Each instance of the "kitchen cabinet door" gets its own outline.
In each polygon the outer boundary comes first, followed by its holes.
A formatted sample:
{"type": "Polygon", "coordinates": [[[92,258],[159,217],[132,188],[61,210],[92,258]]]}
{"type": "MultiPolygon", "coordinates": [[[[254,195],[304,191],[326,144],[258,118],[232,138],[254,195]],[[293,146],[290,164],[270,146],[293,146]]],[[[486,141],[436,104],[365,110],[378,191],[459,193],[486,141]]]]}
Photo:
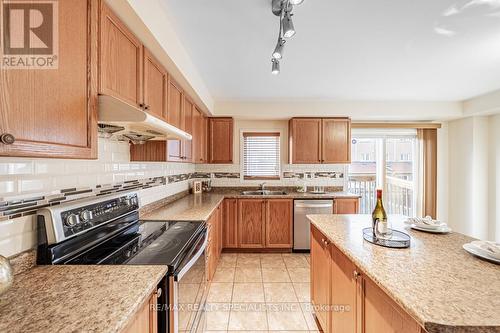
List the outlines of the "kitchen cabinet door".
{"type": "Polygon", "coordinates": [[[266,226],[265,230],[266,234],[266,248],[292,248],[293,244],[293,199],[268,199],[266,202],[266,226]]]}
{"type": "Polygon", "coordinates": [[[315,315],[320,325],[323,332],[331,332],[330,327],[330,313],[329,308],[332,303],[330,299],[331,295],[331,258],[329,245],[324,236],[311,224],[311,297],[311,301],[315,311],[315,315]]]}
{"type": "Polygon", "coordinates": [[[233,159],[233,118],[210,118],[209,123],[209,163],[224,164],[232,163],[233,159]]]}
{"type": "Polygon", "coordinates": [[[166,71],[147,49],[145,47],[143,52],[144,56],[144,76],[143,80],[144,84],[143,86],[144,90],[144,108],[148,113],[161,119],[166,120],[167,116],[167,93],[168,75],[166,71]]]}
{"type": "Polygon", "coordinates": [[[265,220],[266,216],[265,211],[265,200],[261,199],[238,199],[238,228],[239,244],[240,248],[265,248],[265,220]]]}
{"type": "Polygon", "coordinates": [[[334,199],[333,215],[334,214],[358,214],[359,212],[359,199],[357,198],[341,198],[337,199],[334,199]]]}
{"type": "Polygon", "coordinates": [[[202,128],[203,132],[202,133],[202,139],[203,153],[202,155],[203,163],[208,163],[209,145],[208,138],[209,118],[204,116],[203,117],[202,124],[202,128]]]}
{"type": "Polygon", "coordinates": [[[154,292],[149,298],[142,306],[134,316],[126,327],[123,331],[123,333],[157,333],[157,310],[156,312],[158,293],[154,292]]]}
{"type": "Polygon", "coordinates": [[[202,114],[196,106],[194,107],[192,120],[193,132],[192,148],[193,159],[194,163],[199,164],[197,163],[202,163],[202,156],[203,152],[202,147],[202,114]]]}
{"type": "Polygon", "coordinates": [[[217,241],[218,239],[217,246],[217,257],[220,258],[221,252],[222,254],[223,244],[223,211],[222,204],[217,207],[217,212],[218,236],[217,241]]]}
{"type": "Polygon", "coordinates": [[[168,88],[168,99],[167,118],[167,122],[172,125],[182,130],[184,123],[183,125],[184,118],[182,114],[183,110],[183,93],[181,88],[169,75],[168,88]]]}
{"type": "Polygon", "coordinates": [[[331,304],[344,306],[344,311],[340,310],[332,311],[331,332],[356,333],[356,327],[357,319],[356,312],[357,306],[356,302],[357,296],[357,281],[356,268],[353,263],[334,246],[332,244],[331,249],[332,265],[331,304]]]}
{"type": "Polygon", "coordinates": [[[419,333],[423,331],[414,319],[405,312],[371,280],[364,275],[360,280],[362,284],[360,301],[361,303],[359,316],[363,317],[362,326],[362,332],[367,333],[419,333]]]}
{"type": "Polygon", "coordinates": [[[101,1],[102,7],[100,25],[101,40],[100,41],[100,81],[99,90],[101,94],[110,95],[136,106],[142,105],[142,67],[143,63],[142,44],[110,9],[105,3],[105,1],[101,1]]]}
{"type": "Polygon", "coordinates": [[[238,199],[225,199],[223,203],[223,248],[238,248],[238,211],[238,199]]]}
{"type": "Polygon", "coordinates": [[[130,160],[133,162],[137,161],[158,162],[167,162],[167,145],[166,141],[149,141],[143,144],[130,144],[130,160]]]}
{"type": "MultiPolygon", "coordinates": [[[[172,125],[180,129],[184,129],[184,95],[180,87],[174,80],[169,77],[168,92],[167,122],[172,125]]],[[[183,162],[183,149],[181,140],[168,140],[167,143],[168,147],[167,152],[167,160],[173,162],[183,162]]]]}
{"type": "Polygon", "coordinates": [[[345,119],[333,118],[324,118],[322,121],[322,142],[321,140],[322,163],[350,163],[351,159],[350,155],[351,149],[351,123],[350,119],[344,118],[345,119]]]}
{"type": "MultiPolygon", "coordinates": [[[[184,120],[184,125],[182,128],[184,131],[192,135],[193,135],[193,120],[194,104],[189,98],[185,97],[184,100],[184,104],[183,108],[184,110],[183,114],[184,120]]],[[[182,140],[181,145],[182,143],[182,160],[186,162],[193,162],[193,144],[192,140],[182,140]]]]}
{"type": "Polygon", "coordinates": [[[58,1],[59,42],[58,59],[58,69],[10,69],[0,66],[0,84],[2,92],[0,96],[0,156],[95,159],[97,155],[97,93],[98,71],[98,27],[99,7],[98,2],[89,0],[58,1]]]}
{"type": "Polygon", "coordinates": [[[290,120],[289,125],[289,144],[290,164],[318,164],[322,162],[321,153],[321,143],[322,137],[321,133],[322,127],[322,123],[320,118],[295,118],[290,120]]]}

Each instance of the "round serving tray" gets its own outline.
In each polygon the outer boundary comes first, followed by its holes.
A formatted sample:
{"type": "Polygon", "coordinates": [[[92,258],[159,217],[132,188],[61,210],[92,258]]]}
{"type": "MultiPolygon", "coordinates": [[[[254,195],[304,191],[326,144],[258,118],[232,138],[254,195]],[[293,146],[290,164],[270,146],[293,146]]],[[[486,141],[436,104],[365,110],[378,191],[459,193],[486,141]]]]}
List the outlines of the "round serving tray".
{"type": "Polygon", "coordinates": [[[388,239],[378,238],[373,234],[373,229],[370,227],[363,229],[363,238],[367,241],[374,244],[385,247],[392,248],[406,248],[410,247],[410,243],[411,237],[407,234],[401,231],[393,230],[392,237],[388,239]]]}

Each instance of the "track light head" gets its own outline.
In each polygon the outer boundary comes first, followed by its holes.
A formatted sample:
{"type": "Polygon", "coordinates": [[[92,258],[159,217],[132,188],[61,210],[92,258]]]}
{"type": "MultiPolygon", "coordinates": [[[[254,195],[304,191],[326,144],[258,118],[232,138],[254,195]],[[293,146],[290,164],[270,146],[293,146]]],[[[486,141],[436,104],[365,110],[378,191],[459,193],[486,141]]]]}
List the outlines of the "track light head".
{"type": "Polygon", "coordinates": [[[278,40],[277,44],[273,53],[272,56],[275,59],[282,59],[284,50],[284,46],[286,41],[282,38],[280,37],[278,40]]]}
{"type": "Polygon", "coordinates": [[[302,4],[304,0],[289,0],[289,3],[292,5],[298,5],[302,4]]]}
{"type": "Polygon", "coordinates": [[[282,24],[283,32],[283,37],[288,38],[290,38],[294,36],[296,32],[294,28],[293,22],[292,20],[290,11],[286,11],[283,16],[281,24],[282,24]]]}
{"type": "Polygon", "coordinates": [[[272,61],[272,72],[270,72],[274,75],[278,75],[280,72],[280,65],[279,60],[273,58],[272,61]]]}

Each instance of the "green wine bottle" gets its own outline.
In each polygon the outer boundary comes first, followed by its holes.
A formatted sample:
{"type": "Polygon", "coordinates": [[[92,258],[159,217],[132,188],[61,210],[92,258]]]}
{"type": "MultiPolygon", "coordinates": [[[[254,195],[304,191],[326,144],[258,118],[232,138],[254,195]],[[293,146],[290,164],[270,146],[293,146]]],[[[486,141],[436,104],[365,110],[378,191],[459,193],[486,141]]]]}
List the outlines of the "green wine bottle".
{"type": "Polygon", "coordinates": [[[383,205],[382,198],[382,192],[381,188],[376,190],[377,196],[377,200],[376,205],[372,213],[372,223],[373,233],[374,237],[382,237],[387,236],[388,231],[388,221],[386,212],[383,205]]]}

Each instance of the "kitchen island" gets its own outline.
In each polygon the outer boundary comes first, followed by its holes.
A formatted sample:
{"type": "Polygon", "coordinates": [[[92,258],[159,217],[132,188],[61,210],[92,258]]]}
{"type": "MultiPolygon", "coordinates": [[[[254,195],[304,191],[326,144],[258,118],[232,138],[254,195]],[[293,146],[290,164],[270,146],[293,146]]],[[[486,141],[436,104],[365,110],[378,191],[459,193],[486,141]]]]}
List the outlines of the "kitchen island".
{"type": "MultiPolygon", "coordinates": [[[[332,328],[345,324],[347,317],[355,322],[354,329],[362,327],[364,332],[419,332],[422,328],[427,332],[500,332],[500,266],[476,258],[462,249],[462,245],[471,241],[470,237],[457,233],[439,235],[416,231],[403,224],[404,216],[390,216],[393,228],[408,233],[411,237],[411,247],[406,249],[390,249],[372,244],[363,240],[362,229],[371,225],[371,215],[309,215],[312,224],[313,242],[318,239],[319,245],[311,249],[312,271],[312,299],[316,298],[316,303],[328,302],[334,305],[340,300],[352,300],[352,311],[346,316],[319,311],[316,315],[323,324],[323,330],[327,332],[332,328]],[[314,295],[314,274],[329,278],[333,285],[325,287],[329,296],[314,295]],[[315,271],[315,266],[328,264],[331,260],[332,270],[319,269],[315,271]],[[335,289],[342,283],[345,288],[341,291],[335,289]],[[395,309],[392,313],[386,316],[388,309],[395,309]],[[348,295],[350,287],[355,295],[348,295]],[[387,302],[379,301],[387,296],[387,302]]],[[[348,332],[352,326],[342,332],[348,332]]]]}

